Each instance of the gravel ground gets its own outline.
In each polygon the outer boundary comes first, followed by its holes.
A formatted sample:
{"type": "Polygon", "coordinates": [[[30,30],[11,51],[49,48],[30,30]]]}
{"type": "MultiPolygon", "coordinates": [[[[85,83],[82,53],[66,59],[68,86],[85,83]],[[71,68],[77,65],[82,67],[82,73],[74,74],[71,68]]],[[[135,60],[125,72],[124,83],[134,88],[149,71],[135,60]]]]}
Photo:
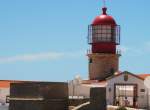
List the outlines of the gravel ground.
{"type": "Polygon", "coordinates": [[[0,106],[0,110],[8,110],[8,106],[0,106]]]}
{"type": "MultiPolygon", "coordinates": [[[[116,110],[117,106],[109,106],[107,107],[108,109],[106,110],[116,110]]],[[[127,108],[127,110],[145,110],[143,109],[137,109],[131,108],[127,108]]]]}

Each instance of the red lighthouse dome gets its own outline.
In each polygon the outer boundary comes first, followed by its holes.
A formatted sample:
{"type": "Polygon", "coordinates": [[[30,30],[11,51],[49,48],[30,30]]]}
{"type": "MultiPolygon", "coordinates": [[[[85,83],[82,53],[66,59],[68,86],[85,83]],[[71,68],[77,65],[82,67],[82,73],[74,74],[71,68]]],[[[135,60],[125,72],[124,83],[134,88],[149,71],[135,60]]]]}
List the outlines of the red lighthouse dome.
{"type": "Polygon", "coordinates": [[[116,45],[119,45],[120,43],[120,28],[117,24],[113,17],[108,15],[107,13],[107,9],[108,8],[104,7],[102,9],[102,14],[99,16],[97,16],[89,27],[88,39],[89,43],[92,47],[92,52],[95,53],[110,53],[115,54],[116,52],[116,45]]]}
{"type": "Polygon", "coordinates": [[[112,16],[107,15],[106,10],[107,12],[107,8],[105,7],[103,8],[102,9],[103,13],[99,16],[96,17],[93,22],[92,25],[117,25],[115,21],[112,16]]]}

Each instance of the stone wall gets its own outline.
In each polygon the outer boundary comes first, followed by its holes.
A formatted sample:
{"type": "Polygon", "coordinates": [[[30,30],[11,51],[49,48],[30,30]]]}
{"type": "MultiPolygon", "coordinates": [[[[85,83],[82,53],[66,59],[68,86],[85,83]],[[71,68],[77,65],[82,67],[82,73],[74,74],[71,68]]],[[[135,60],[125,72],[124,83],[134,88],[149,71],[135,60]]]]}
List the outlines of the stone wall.
{"type": "Polygon", "coordinates": [[[32,82],[30,83],[15,83],[11,84],[10,89],[10,103],[9,110],[68,110],[68,85],[67,83],[63,83],[45,82],[32,82]]]}
{"type": "Polygon", "coordinates": [[[112,75],[117,71],[118,71],[119,59],[119,55],[115,54],[109,54],[97,53],[93,54],[95,53],[91,54],[88,55],[89,59],[89,78],[92,80],[103,80],[108,77],[112,75]]]}

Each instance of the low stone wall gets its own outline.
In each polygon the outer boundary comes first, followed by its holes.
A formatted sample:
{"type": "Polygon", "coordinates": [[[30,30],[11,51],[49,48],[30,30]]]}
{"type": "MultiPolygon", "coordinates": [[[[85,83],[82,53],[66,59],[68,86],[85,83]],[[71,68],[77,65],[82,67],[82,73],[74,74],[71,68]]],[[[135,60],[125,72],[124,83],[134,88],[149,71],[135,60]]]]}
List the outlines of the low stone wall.
{"type": "Polygon", "coordinates": [[[88,99],[69,99],[69,106],[76,106],[80,105],[89,101],[91,99],[86,98],[88,99]]]}
{"type": "Polygon", "coordinates": [[[10,97],[8,98],[9,100],[9,110],[68,110],[68,85],[67,83],[59,82],[28,82],[26,83],[12,83],[10,86],[10,97]]]}

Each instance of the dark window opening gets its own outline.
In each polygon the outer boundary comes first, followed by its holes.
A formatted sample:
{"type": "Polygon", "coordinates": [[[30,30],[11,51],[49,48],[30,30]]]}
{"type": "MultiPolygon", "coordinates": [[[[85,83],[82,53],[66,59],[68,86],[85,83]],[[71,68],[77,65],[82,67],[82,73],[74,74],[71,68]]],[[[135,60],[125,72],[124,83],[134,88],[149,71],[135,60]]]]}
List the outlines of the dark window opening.
{"type": "Polygon", "coordinates": [[[114,68],[111,68],[110,71],[111,74],[113,75],[115,72],[114,68]]]}
{"type": "Polygon", "coordinates": [[[145,89],[142,89],[139,91],[144,92],[145,92],[145,89]]]}
{"type": "Polygon", "coordinates": [[[89,63],[92,63],[93,62],[91,58],[89,59],[89,63]]]}

